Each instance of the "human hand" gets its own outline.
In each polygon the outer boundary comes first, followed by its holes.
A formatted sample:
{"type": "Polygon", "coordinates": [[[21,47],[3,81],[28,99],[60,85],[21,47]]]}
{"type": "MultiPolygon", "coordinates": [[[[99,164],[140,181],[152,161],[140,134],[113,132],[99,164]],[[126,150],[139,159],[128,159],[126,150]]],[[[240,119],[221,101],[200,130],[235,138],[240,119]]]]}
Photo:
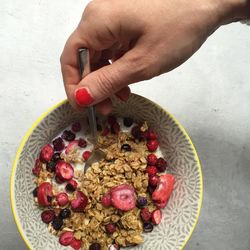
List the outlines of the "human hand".
{"type": "Polygon", "coordinates": [[[109,97],[114,93],[124,101],[128,98],[130,93],[129,84],[149,79],[160,74],[170,71],[184,62],[197,51],[207,38],[222,24],[246,17],[246,0],[208,0],[204,1],[198,0],[189,1],[185,0],[157,0],[153,1],[139,0],[94,0],[88,4],[76,29],[69,38],[61,56],[61,64],[66,93],[71,104],[75,109],[92,104],[96,104],[98,110],[103,114],[110,113],[112,106],[109,97]],[[83,79],[80,78],[77,56],[78,49],[84,47],[89,49],[93,71],[83,79]],[[113,64],[108,64],[110,59],[113,64]]]}

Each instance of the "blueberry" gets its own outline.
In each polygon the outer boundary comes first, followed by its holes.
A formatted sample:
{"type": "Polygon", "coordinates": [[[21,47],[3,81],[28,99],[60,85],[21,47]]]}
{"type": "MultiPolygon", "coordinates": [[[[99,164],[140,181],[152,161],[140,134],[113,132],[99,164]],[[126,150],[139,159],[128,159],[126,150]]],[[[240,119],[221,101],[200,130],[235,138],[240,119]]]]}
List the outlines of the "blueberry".
{"type": "Polygon", "coordinates": [[[89,248],[89,250],[101,250],[101,245],[98,243],[92,243],[89,248]]]}
{"type": "Polygon", "coordinates": [[[153,225],[149,222],[145,222],[143,226],[144,230],[144,232],[152,232],[153,228],[153,225]]]}
{"type": "Polygon", "coordinates": [[[132,150],[130,145],[128,144],[123,144],[121,148],[121,150],[127,151],[131,151],[132,150]]]}
{"type": "Polygon", "coordinates": [[[47,163],[46,166],[46,170],[50,172],[55,172],[56,164],[56,162],[52,161],[51,161],[47,163]]]}
{"type": "Polygon", "coordinates": [[[71,214],[71,213],[70,209],[66,208],[65,208],[61,210],[59,214],[59,217],[63,219],[69,218],[71,214]]]}
{"type": "Polygon", "coordinates": [[[62,138],[60,137],[56,138],[55,141],[54,139],[52,143],[54,147],[55,152],[56,151],[62,151],[63,150],[65,146],[62,138]]]}
{"type": "Polygon", "coordinates": [[[72,131],[68,130],[65,130],[62,135],[61,138],[66,140],[67,141],[73,141],[75,139],[75,135],[72,131]]]}
{"type": "Polygon", "coordinates": [[[55,152],[52,158],[52,161],[56,162],[60,160],[61,160],[60,153],[57,152],[56,154],[55,152]]]}
{"type": "Polygon", "coordinates": [[[147,204],[147,198],[145,197],[139,196],[137,199],[137,206],[140,208],[142,208],[146,206],[147,204]]]}
{"type": "Polygon", "coordinates": [[[63,220],[59,217],[55,217],[52,222],[52,227],[56,230],[60,230],[63,224],[63,220]]]}
{"type": "Polygon", "coordinates": [[[37,197],[38,187],[36,187],[32,192],[34,197],[37,197]]]}
{"type": "Polygon", "coordinates": [[[124,126],[129,127],[133,124],[133,119],[128,117],[125,117],[123,120],[124,126]]]}

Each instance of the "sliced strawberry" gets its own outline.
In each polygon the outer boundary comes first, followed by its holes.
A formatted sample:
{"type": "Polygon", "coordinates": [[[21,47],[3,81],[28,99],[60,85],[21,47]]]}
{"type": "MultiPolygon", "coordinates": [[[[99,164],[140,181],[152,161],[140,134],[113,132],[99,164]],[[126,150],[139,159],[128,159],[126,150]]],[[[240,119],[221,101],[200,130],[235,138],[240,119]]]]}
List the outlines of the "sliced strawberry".
{"type": "Polygon", "coordinates": [[[135,208],[136,204],[135,192],[133,187],[127,184],[122,184],[111,189],[111,200],[112,204],[114,207],[123,211],[128,211],[134,208],[135,208]]]}
{"type": "Polygon", "coordinates": [[[79,140],[74,140],[70,142],[67,146],[65,152],[67,154],[71,152],[77,148],[79,147],[79,140]]]}
{"type": "Polygon", "coordinates": [[[69,200],[68,195],[66,193],[62,192],[62,193],[57,194],[56,199],[59,206],[64,206],[68,204],[69,200]]]}
{"type": "Polygon", "coordinates": [[[44,182],[40,184],[38,188],[37,195],[39,205],[44,206],[49,206],[51,201],[51,197],[53,196],[52,193],[52,186],[51,184],[47,182],[44,182]]]}
{"type": "Polygon", "coordinates": [[[153,211],[152,214],[152,219],[151,219],[153,224],[158,225],[161,221],[162,217],[162,213],[160,209],[157,209],[153,211]]]}
{"type": "Polygon", "coordinates": [[[62,161],[58,161],[56,165],[56,176],[58,176],[61,180],[66,181],[67,181],[73,178],[74,172],[74,170],[72,166],[68,163],[65,163],[67,162],[60,160],[62,161]]]}
{"type": "Polygon", "coordinates": [[[101,201],[102,205],[107,207],[111,205],[111,196],[110,192],[106,193],[101,199],[101,201]]]}
{"type": "Polygon", "coordinates": [[[51,160],[54,153],[54,151],[53,147],[49,144],[45,145],[41,150],[40,155],[40,160],[45,163],[50,161],[51,160]]]}
{"type": "Polygon", "coordinates": [[[79,250],[80,249],[82,245],[82,241],[80,240],[76,240],[78,239],[74,238],[71,243],[70,246],[75,250],[79,250]]]}
{"type": "Polygon", "coordinates": [[[140,213],[141,219],[142,217],[143,222],[149,222],[151,219],[152,215],[149,210],[148,208],[144,208],[142,209],[141,209],[140,213]]]}
{"type": "Polygon", "coordinates": [[[76,195],[76,199],[73,199],[71,202],[71,204],[72,210],[76,212],[80,212],[84,211],[84,210],[88,203],[88,199],[86,195],[80,191],[77,191],[76,195]]]}
{"type": "Polygon", "coordinates": [[[163,174],[165,175],[161,175],[160,178],[159,183],[156,188],[152,195],[152,199],[158,208],[164,208],[166,205],[173,190],[175,179],[175,178],[173,175],[169,174],[163,174]]]}
{"type": "Polygon", "coordinates": [[[59,243],[64,246],[69,246],[72,242],[74,238],[74,236],[73,232],[69,231],[67,231],[63,232],[60,236],[59,241],[59,243]]]}

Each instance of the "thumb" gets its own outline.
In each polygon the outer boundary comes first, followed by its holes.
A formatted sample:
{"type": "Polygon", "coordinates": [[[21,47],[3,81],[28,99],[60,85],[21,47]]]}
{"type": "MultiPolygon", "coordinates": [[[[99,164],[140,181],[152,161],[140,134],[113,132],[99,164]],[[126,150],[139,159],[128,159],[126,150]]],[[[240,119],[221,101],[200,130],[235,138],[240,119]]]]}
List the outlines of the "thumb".
{"type": "Polygon", "coordinates": [[[150,73],[149,75],[147,64],[143,58],[144,53],[139,50],[134,48],[126,53],[120,58],[113,63],[109,65],[103,67],[89,74],[83,79],[81,80],[79,84],[74,86],[75,88],[75,97],[76,103],[80,106],[86,106],[98,103],[114,94],[126,86],[132,83],[151,78],[150,73]]]}

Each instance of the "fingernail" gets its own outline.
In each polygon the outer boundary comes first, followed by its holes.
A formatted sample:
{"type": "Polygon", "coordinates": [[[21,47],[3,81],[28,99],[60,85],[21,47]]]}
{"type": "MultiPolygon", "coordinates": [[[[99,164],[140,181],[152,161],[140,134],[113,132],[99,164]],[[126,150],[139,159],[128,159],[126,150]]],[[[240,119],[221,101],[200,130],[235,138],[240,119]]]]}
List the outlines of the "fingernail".
{"type": "Polygon", "coordinates": [[[86,106],[92,104],[94,100],[93,99],[90,94],[87,88],[83,87],[76,90],[75,95],[76,101],[78,104],[78,105],[82,106],[86,106]]]}

